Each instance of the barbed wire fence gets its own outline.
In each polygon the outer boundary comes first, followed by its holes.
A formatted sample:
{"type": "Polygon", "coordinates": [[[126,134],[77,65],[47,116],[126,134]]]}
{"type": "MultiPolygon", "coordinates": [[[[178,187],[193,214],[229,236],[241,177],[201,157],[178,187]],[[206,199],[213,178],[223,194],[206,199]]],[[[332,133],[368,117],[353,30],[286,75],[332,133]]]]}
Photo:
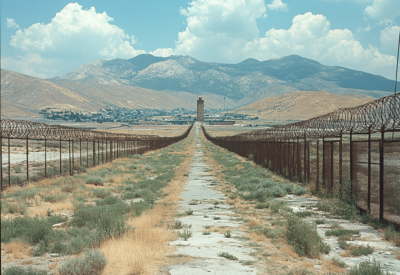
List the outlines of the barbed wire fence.
{"type": "Polygon", "coordinates": [[[188,136],[194,124],[191,124],[182,135],[170,137],[164,137],[153,135],[120,134],[68,127],[20,120],[1,119],[0,168],[1,190],[6,186],[10,186],[14,184],[23,184],[27,182],[55,176],[70,175],[81,172],[90,167],[105,163],[111,162],[115,159],[136,154],[141,154],[166,147],[184,139],[188,136]]]}
{"type": "Polygon", "coordinates": [[[203,125],[202,128],[206,138],[215,144],[244,157],[251,157],[255,163],[263,166],[292,180],[309,184],[316,193],[322,189],[329,191],[345,192],[344,184],[351,182],[351,191],[359,208],[368,212],[374,217],[400,224],[400,93],[393,95],[376,100],[357,107],[338,109],[333,112],[307,120],[257,131],[252,131],[230,136],[211,136],[203,125]]]}

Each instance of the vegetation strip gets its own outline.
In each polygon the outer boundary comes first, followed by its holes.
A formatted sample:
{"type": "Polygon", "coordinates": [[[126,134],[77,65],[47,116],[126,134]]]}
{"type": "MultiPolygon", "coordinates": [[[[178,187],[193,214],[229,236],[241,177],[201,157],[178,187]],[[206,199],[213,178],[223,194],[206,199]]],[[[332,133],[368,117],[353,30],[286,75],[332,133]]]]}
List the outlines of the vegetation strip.
{"type": "MultiPolygon", "coordinates": [[[[98,260],[88,261],[97,267],[97,275],[103,269],[107,270],[107,259],[110,255],[91,249],[102,248],[107,243],[126,238],[128,236],[134,239],[138,237],[139,233],[137,221],[150,209],[159,209],[157,201],[164,199],[169,195],[164,191],[175,175],[175,169],[182,163],[186,156],[184,147],[188,145],[186,140],[165,148],[142,156],[138,155],[94,168],[84,175],[76,175],[72,177],[61,178],[56,181],[45,180],[35,185],[30,185],[26,188],[15,188],[3,193],[1,199],[1,210],[2,214],[1,229],[2,248],[18,242],[25,244],[31,252],[27,252],[25,258],[32,252],[32,261],[39,261],[50,253],[55,254],[62,259],[86,251],[85,257],[91,257],[98,260]],[[42,204],[49,206],[45,212],[38,212],[36,208],[41,208],[42,204]],[[67,206],[60,209],[53,207],[63,201],[63,206],[67,206]],[[73,211],[73,215],[60,215],[67,210],[73,211]],[[18,213],[13,209],[14,205],[24,205],[18,209],[18,213]]],[[[82,274],[77,260],[69,260],[58,271],[63,274],[82,274]]],[[[46,263],[42,263],[42,267],[47,269],[46,263]]],[[[2,261],[3,268],[8,265],[2,261]]],[[[7,260],[12,262],[12,258],[7,260]]]]}
{"type": "MultiPolygon", "coordinates": [[[[330,247],[321,240],[316,231],[316,224],[326,224],[325,219],[315,218],[315,225],[299,220],[302,218],[320,215],[313,211],[306,211],[293,213],[284,201],[277,199],[288,194],[304,195],[310,192],[302,186],[293,184],[286,179],[278,176],[259,166],[209,142],[204,143],[207,150],[206,154],[212,157],[220,166],[220,178],[227,184],[220,186],[226,192],[230,204],[235,206],[237,213],[247,220],[249,226],[251,239],[261,241],[259,254],[263,258],[267,257],[272,260],[265,259],[269,266],[269,272],[289,274],[311,274],[320,271],[313,268],[314,264],[307,264],[307,268],[298,267],[310,262],[303,260],[299,263],[299,255],[318,259],[318,264],[323,266],[323,270],[332,274],[347,273],[344,269],[346,265],[336,257],[329,263],[329,259],[321,258],[325,253],[329,253],[330,247]],[[282,258],[290,259],[300,264],[291,263],[289,268],[282,258]],[[265,244],[257,235],[266,237],[271,240],[265,244]],[[287,247],[283,248],[283,242],[290,244],[292,251],[288,251],[287,247]],[[274,253],[264,251],[276,251],[276,247],[279,251],[274,253]],[[278,267],[286,269],[279,271],[278,267]],[[281,257],[274,257],[274,254],[281,257]]],[[[333,211],[333,214],[346,219],[353,219],[359,217],[354,201],[348,189],[351,185],[346,181],[343,187],[343,195],[336,193],[327,197],[317,206],[318,210],[333,211]]],[[[352,267],[349,274],[385,274],[384,272],[374,273],[379,263],[362,263],[352,267]],[[356,273],[361,269],[371,273],[356,273]]],[[[359,231],[340,228],[333,228],[325,235],[336,236],[343,239],[360,233],[359,231]]],[[[373,252],[372,247],[364,246],[350,246],[349,252],[353,255],[366,255],[373,252]]],[[[396,242],[399,234],[393,226],[386,226],[386,239],[390,239],[396,242]]],[[[368,214],[359,218],[367,221],[368,214]]],[[[345,242],[341,244],[347,246],[345,242]]]]}

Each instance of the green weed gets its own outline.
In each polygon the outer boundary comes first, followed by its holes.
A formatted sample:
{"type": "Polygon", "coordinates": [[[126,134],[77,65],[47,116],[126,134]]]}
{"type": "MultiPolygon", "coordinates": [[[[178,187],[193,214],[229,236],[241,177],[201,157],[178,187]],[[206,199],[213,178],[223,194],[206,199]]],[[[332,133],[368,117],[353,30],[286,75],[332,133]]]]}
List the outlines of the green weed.
{"type": "Polygon", "coordinates": [[[99,250],[87,250],[84,257],[70,260],[61,267],[58,271],[60,275],[67,275],[71,274],[82,275],[90,275],[101,274],[106,265],[107,261],[105,258],[104,253],[99,250]]]}
{"type": "Polygon", "coordinates": [[[300,249],[306,255],[311,258],[318,258],[321,253],[325,253],[328,254],[330,250],[329,246],[323,243],[317,232],[316,228],[302,221],[294,215],[287,215],[287,229],[286,234],[289,241],[295,248],[295,250],[300,252],[300,249]]]}
{"type": "Polygon", "coordinates": [[[221,252],[217,255],[220,257],[223,257],[229,260],[238,260],[238,258],[233,255],[232,255],[227,252],[221,252]]]}

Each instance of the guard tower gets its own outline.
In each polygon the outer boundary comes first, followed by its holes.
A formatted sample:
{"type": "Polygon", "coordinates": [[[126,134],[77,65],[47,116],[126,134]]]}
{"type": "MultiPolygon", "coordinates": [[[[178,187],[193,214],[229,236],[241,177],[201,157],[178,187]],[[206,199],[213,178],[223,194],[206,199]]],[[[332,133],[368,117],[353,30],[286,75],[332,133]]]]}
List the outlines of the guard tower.
{"type": "Polygon", "coordinates": [[[202,96],[199,96],[199,99],[197,101],[197,121],[203,122],[204,120],[204,99],[203,101],[202,96]]]}

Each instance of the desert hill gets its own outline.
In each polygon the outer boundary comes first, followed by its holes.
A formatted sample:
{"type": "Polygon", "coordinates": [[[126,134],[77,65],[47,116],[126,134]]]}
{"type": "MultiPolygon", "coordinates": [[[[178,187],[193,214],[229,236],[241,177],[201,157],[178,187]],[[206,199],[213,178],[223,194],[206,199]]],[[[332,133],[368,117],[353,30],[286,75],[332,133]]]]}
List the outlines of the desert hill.
{"type": "Polygon", "coordinates": [[[268,98],[264,98],[246,106],[239,108],[232,112],[238,114],[247,114],[257,116],[261,119],[282,121],[291,120],[304,120],[331,112],[339,108],[345,108],[358,106],[375,99],[371,97],[359,98],[349,96],[333,94],[328,92],[297,91],[291,94],[286,94],[268,98]]]}
{"type": "MultiPolygon", "coordinates": [[[[138,109],[169,109],[180,108],[195,109],[196,105],[197,95],[185,92],[175,92],[172,94],[167,91],[157,91],[144,88],[128,86],[118,86],[110,84],[98,84],[94,83],[90,85],[77,82],[68,82],[60,81],[57,83],[1,69],[1,76],[2,116],[14,117],[19,116],[36,116],[42,108],[57,108],[62,110],[83,111],[96,111],[105,106],[113,106],[138,109]]],[[[205,93],[207,100],[207,108],[223,108],[223,96],[205,93]]],[[[226,101],[232,103],[232,101],[226,101]]]]}

